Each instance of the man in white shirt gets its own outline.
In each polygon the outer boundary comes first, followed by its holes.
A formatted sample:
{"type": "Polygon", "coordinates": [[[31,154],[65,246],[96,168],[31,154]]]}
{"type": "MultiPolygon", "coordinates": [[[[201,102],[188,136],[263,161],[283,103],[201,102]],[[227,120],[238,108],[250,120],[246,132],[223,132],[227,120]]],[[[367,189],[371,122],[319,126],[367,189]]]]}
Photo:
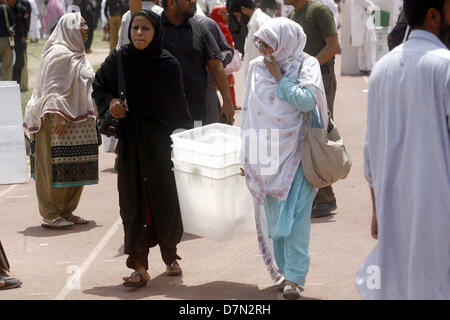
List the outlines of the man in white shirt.
{"type": "MultiPolygon", "coordinates": [[[[117,46],[117,48],[121,46],[125,45],[129,43],[128,34],[129,24],[131,19],[131,15],[129,9],[122,17],[121,28],[120,26],[119,34],[119,38],[117,46]]],[[[142,6],[143,10],[150,10],[158,14],[159,16],[163,12],[163,8],[157,5],[157,0],[153,1],[154,0],[142,0],[142,6]]]]}
{"type": "Polygon", "coordinates": [[[261,9],[257,8],[255,0],[232,0],[230,10],[239,22],[246,24],[248,29],[248,33],[245,41],[243,66],[244,70],[244,78],[248,77],[247,76],[250,61],[258,57],[260,54],[258,50],[254,44],[254,35],[264,23],[271,19],[271,17],[264,13],[261,9]]]}
{"type": "Polygon", "coordinates": [[[373,210],[371,232],[373,237],[378,240],[377,246],[362,265],[355,280],[361,296],[366,299],[450,299],[450,94],[450,0],[404,0],[404,10],[406,19],[412,30],[409,39],[377,62],[370,78],[368,102],[367,128],[364,154],[365,174],[371,188],[373,210]]]}
{"type": "Polygon", "coordinates": [[[352,5],[352,38],[351,36],[352,46],[358,47],[358,54],[359,70],[364,74],[370,74],[376,61],[376,44],[377,38],[375,30],[374,20],[372,14],[378,7],[370,0],[353,0],[352,5]]]}

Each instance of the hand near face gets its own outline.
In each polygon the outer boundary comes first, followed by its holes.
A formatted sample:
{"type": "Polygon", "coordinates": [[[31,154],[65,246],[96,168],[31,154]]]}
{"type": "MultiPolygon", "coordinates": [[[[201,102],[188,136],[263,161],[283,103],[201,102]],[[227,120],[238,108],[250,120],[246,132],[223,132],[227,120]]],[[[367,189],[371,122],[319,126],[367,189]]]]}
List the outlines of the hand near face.
{"type": "Polygon", "coordinates": [[[278,65],[273,56],[274,55],[269,55],[269,59],[271,60],[264,59],[264,62],[270,73],[276,80],[279,83],[283,75],[278,65]]]}

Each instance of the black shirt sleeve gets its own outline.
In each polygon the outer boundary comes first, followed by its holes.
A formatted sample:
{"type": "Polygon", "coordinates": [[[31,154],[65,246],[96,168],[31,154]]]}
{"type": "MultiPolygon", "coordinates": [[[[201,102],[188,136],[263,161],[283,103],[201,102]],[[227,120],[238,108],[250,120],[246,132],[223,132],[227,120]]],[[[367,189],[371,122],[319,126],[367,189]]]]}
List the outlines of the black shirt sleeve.
{"type": "Polygon", "coordinates": [[[222,61],[222,55],[218,46],[214,38],[210,32],[207,29],[203,28],[203,37],[202,35],[206,59],[205,64],[209,61],[212,60],[217,60],[222,61]]]}
{"type": "Polygon", "coordinates": [[[117,62],[117,51],[113,50],[110,54],[105,60],[102,64],[100,68],[96,73],[95,78],[93,84],[93,91],[92,96],[96,104],[98,109],[99,117],[109,109],[109,104],[112,99],[119,97],[118,89],[117,62]]]}

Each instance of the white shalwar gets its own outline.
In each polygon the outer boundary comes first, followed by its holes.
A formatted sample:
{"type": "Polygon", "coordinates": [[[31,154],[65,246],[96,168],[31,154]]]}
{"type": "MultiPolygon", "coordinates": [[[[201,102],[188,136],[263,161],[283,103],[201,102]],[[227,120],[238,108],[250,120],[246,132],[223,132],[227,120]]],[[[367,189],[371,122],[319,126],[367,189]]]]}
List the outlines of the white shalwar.
{"type": "Polygon", "coordinates": [[[377,38],[374,24],[371,12],[377,8],[373,2],[369,0],[352,0],[352,9],[351,13],[352,19],[352,46],[358,47],[358,54],[359,70],[364,71],[371,71],[376,61],[376,44],[377,38]]]}
{"type": "Polygon", "coordinates": [[[376,65],[372,73],[369,85],[367,128],[364,155],[366,177],[375,194],[378,226],[378,244],[361,266],[356,279],[358,291],[364,299],[450,299],[450,52],[434,34],[421,30],[414,30],[407,41],[382,58],[376,65]]]}
{"type": "Polygon", "coordinates": [[[254,44],[254,36],[255,34],[263,24],[272,18],[266,14],[260,9],[258,8],[252,15],[247,25],[248,29],[248,33],[245,40],[243,65],[244,71],[244,79],[246,79],[248,73],[250,61],[261,55],[257,49],[254,44]]]}
{"type": "Polygon", "coordinates": [[[28,0],[29,4],[30,2],[31,10],[30,28],[29,35],[30,39],[39,39],[41,38],[40,33],[41,25],[39,17],[39,11],[36,4],[35,0],[28,0]]]}

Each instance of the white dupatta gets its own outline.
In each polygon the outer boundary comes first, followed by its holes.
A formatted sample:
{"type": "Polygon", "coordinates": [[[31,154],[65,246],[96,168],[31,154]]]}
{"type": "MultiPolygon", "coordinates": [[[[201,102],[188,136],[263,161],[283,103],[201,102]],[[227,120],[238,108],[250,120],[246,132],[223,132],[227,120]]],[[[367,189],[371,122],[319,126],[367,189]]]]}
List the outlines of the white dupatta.
{"type": "MultiPolygon", "coordinates": [[[[277,266],[274,258],[273,243],[268,235],[268,227],[264,207],[264,199],[268,195],[283,201],[287,199],[293,180],[301,161],[300,142],[303,132],[302,128],[303,114],[295,107],[277,97],[278,84],[265,65],[262,57],[258,57],[251,62],[246,87],[246,94],[244,99],[241,126],[243,134],[243,143],[241,153],[241,158],[245,171],[247,185],[254,199],[255,217],[259,247],[269,274],[273,281],[277,282],[283,277],[282,273],[277,266]]],[[[273,56],[280,67],[284,76],[308,88],[315,96],[317,103],[316,109],[325,129],[328,124],[328,109],[319,62],[313,57],[305,58],[300,75],[298,70],[306,54],[302,51],[306,44],[306,35],[300,25],[286,18],[275,18],[265,24],[255,35],[255,41],[262,40],[274,49],[273,56]]]]}
{"type": "MultiPolygon", "coordinates": [[[[262,203],[266,195],[282,200],[286,200],[301,159],[300,150],[300,142],[302,134],[303,113],[287,102],[277,97],[278,84],[265,65],[262,57],[258,57],[252,61],[247,81],[246,94],[243,105],[241,129],[243,130],[243,143],[241,155],[246,175],[247,184],[253,196],[258,203],[262,203]]],[[[262,40],[274,49],[273,55],[284,76],[308,88],[315,96],[317,103],[316,107],[325,129],[328,123],[328,109],[319,63],[315,58],[309,57],[305,60],[299,76],[299,69],[305,55],[303,51],[306,44],[306,35],[300,25],[286,18],[275,18],[265,24],[255,35],[255,41],[262,40]]]]}
{"type": "Polygon", "coordinates": [[[42,52],[42,60],[32,96],[27,105],[24,117],[24,127],[31,133],[37,133],[40,129],[42,119],[46,113],[57,113],[72,122],[82,122],[91,117],[96,118],[96,111],[91,97],[92,89],[92,84],[95,74],[85,55],[83,42],[80,30],[81,17],[80,13],[66,13],[59,21],[55,29],[44,46],[42,52]]]}

